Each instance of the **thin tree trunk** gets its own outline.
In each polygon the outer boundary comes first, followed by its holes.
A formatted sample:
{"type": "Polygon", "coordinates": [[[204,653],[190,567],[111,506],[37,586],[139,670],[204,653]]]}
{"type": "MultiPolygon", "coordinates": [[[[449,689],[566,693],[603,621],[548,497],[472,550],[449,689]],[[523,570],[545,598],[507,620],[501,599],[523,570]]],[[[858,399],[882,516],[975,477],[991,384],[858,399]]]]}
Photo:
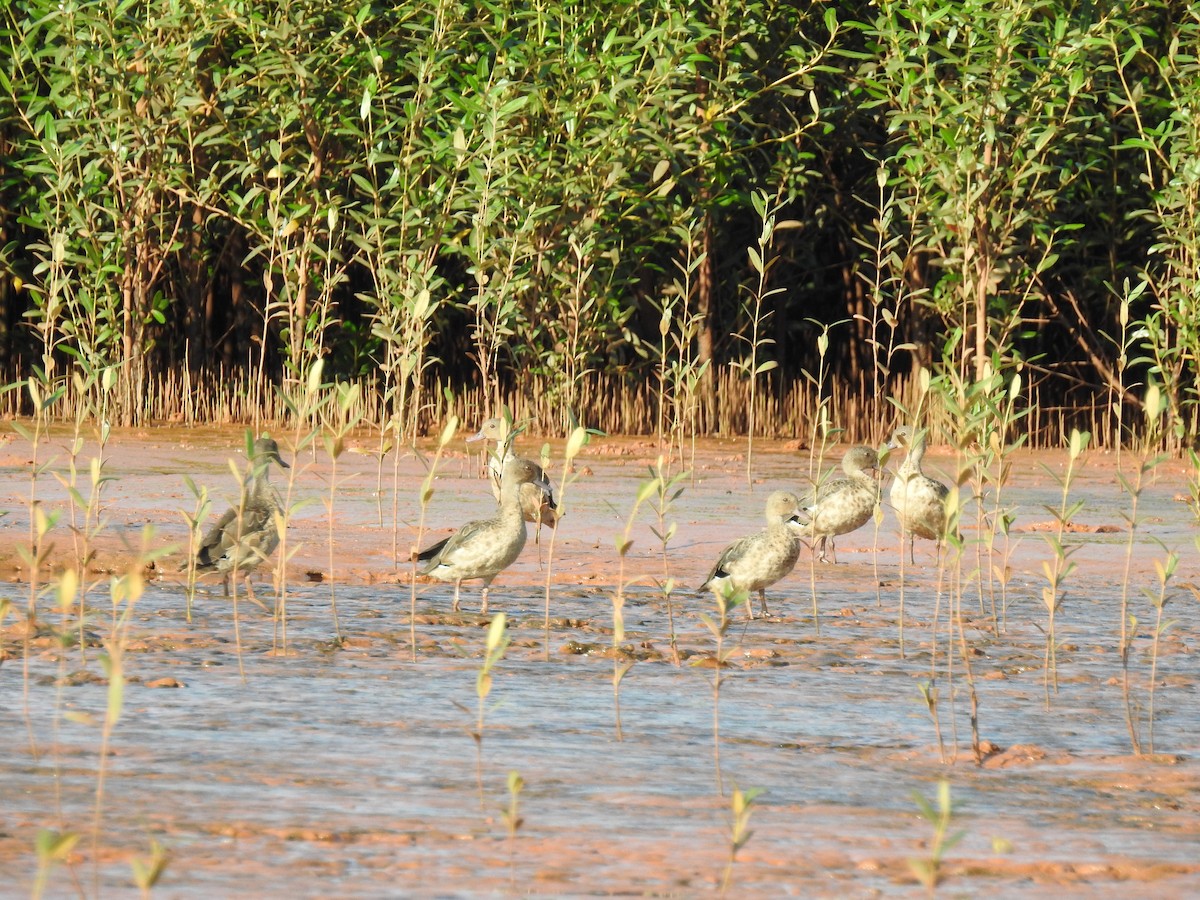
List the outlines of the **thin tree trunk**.
{"type": "Polygon", "coordinates": [[[228,336],[223,340],[222,357],[226,371],[232,371],[246,359],[243,352],[248,345],[246,305],[246,292],[243,276],[242,260],[245,255],[244,237],[236,231],[230,238],[229,257],[227,261],[230,292],[229,327],[228,336]]]}
{"type": "Polygon", "coordinates": [[[988,360],[987,347],[989,329],[987,304],[989,287],[991,282],[991,247],[985,236],[978,249],[979,254],[976,270],[975,303],[975,377],[977,382],[981,382],[985,375],[985,371],[988,360]]]}
{"type": "Polygon", "coordinates": [[[700,431],[711,434],[719,428],[716,406],[715,373],[713,358],[715,327],[713,312],[713,292],[712,229],[711,214],[705,211],[700,250],[705,255],[698,269],[695,293],[697,314],[702,318],[697,340],[697,363],[701,365],[708,364],[700,381],[701,420],[700,431]]]}
{"type": "MultiPolygon", "coordinates": [[[[135,346],[133,330],[135,285],[138,279],[139,252],[135,242],[132,247],[127,242],[125,249],[127,254],[121,282],[121,300],[122,304],[121,323],[121,351],[119,387],[118,422],[124,426],[130,425],[132,397],[136,396],[132,378],[135,372],[134,359],[135,346]]],[[[127,217],[121,221],[126,235],[132,234],[133,226],[127,217]]]]}
{"type": "MultiPolygon", "coordinates": [[[[904,331],[906,341],[913,344],[916,349],[911,353],[911,374],[915,378],[923,367],[928,368],[932,363],[933,356],[927,318],[921,305],[910,301],[903,305],[908,314],[904,331]]],[[[907,286],[907,292],[910,296],[924,291],[927,286],[927,255],[921,252],[914,252],[907,258],[904,273],[907,286]]],[[[901,311],[897,309],[897,316],[901,315],[901,311]]]]}
{"type": "Polygon", "coordinates": [[[212,281],[204,278],[203,211],[197,204],[192,210],[191,225],[187,238],[188,251],[183,260],[185,283],[182,287],[186,297],[186,309],[184,323],[184,335],[186,343],[186,357],[184,363],[189,371],[195,371],[210,358],[207,330],[212,299],[212,281]]]}
{"type": "MultiPolygon", "coordinates": [[[[862,352],[870,338],[870,323],[866,313],[866,303],[862,279],[856,277],[854,266],[851,262],[845,262],[841,268],[843,290],[852,338],[848,343],[847,354],[847,369],[844,375],[849,382],[860,386],[864,384],[865,363],[862,352]]],[[[844,245],[842,249],[843,259],[853,259],[844,245]]]]}

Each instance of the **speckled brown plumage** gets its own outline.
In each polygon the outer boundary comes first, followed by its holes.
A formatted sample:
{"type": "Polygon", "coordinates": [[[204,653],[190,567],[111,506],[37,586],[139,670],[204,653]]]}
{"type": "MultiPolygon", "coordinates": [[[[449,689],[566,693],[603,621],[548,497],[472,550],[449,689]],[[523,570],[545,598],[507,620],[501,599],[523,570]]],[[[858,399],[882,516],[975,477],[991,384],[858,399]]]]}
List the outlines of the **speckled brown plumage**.
{"type": "MultiPolygon", "coordinates": [[[[797,516],[800,506],[799,498],[790,492],[778,491],[769,495],[766,506],[767,529],[739,539],[723,551],[701,588],[715,592],[736,591],[758,592],[763,616],[769,615],[764,589],[776,583],[792,571],[798,558],[801,541],[797,516]]],[[[748,617],[755,618],[749,598],[746,603],[748,617]]]]}
{"type": "Polygon", "coordinates": [[[515,458],[506,463],[502,476],[499,508],[496,515],[490,518],[468,522],[448,538],[420,552],[417,558],[427,563],[420,573],[442,581],[453,581],[455,586],[453,609],[459,610],[461,581],[482,579],[481,612],[487,613],[489,587],[494,578],[517,559],[526,542],[526,526],[520,503],[521,487],[530,483],[542,491],[549,488],[539,467],[527,460],[515,458]]]}
{"type": "Polygon", "coordinates": [[[878,470],[878,452],[867,446],[854,446],[843,455],[842,467],[846,477],[830,480],[819,487],[814,498],[801,511],[808,520],[804,526],[804,535],[815,541],[815,551],[822,562],[826,562],[830,553],[836,563],[835,537],[856,530],[872,518],[879,501],[879,485],[877,479],[867,471],[878,470]]]}
{"type": "MultiPolygon", "coordinates": [[[[499,501],[501,478],[506,463],[517,458],[512,446],[513,433],[508,422],[501,418],[489,418],[483,422],[478,432],[467,438],[468,442],[480,440],[496,442],[496,449],[488,451],[488,469],[494,495],[499,501]]],[[[525,460],[538,469],[540,483],[531,482],[523,484],[520,490],[520,504],[525,521],[554,528],[557,521],[557,508],[551,487],[540,465],[530,460],[525,460]]]]}
{"type": "Polygon", "coordinates": [[[195,556],[195,570],[197,574],[218,573],[222,575],[224,590],[228,596],[231,577],[236,574],[244,577],[248,595],[254,599],[248,576],[278,547],[280,539],[277,522],[280,511],[279,501],[268,479],[268,472],[271,462],[289,469],[288,464],[282,460],[276,441],[269,437],[260,437],[253,446],[252,467],[241,504],[226,511],[204,535],[195,556]]]}
{"type": "Polygon", "coordinates": [[[902,527],[902,535],[908,535],[910,542],[910,559],[915,561],[913,548],[916,536],[935,541],[939,549],[946,530],[946,499],[949,493],[948,486],[922,473],[922,461],[926,448],[925,433],[906,425],[896,429],[888,445],[891,450],[906,449],[905,459],[898,468],[889,493],[890,500],[902,527]]]}

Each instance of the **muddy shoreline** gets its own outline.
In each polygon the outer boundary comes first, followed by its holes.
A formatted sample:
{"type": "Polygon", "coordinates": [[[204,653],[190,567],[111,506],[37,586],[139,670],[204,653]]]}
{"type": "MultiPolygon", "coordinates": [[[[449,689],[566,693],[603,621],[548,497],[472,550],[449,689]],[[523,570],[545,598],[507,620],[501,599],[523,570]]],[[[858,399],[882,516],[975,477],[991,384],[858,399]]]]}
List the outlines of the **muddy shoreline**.
{"type": "MultiPolygon", "coordinates": [[[[1006,557],[978,555],[974,521],[963,523],[969,547],[961,569],[939,572],[927,541],[902,571],[894,518],[838,540],[839,566],[818,566],[804,552],[795,572],[771,592],[771,618],[733,621],[719,701],[720,745],[713,747],[711,600],[692,592],[727,541],[758,528],[770,489],[804,490],[809,454],[782,442],[756,442],[753,487],[746,485],[744,441],[706,441],[665,520],[676,525],[664,557],[653,514],[639,515],[623,576],[614,547],[658,449],[647,439],[598,439],[581,454],[553,547],[547,530],[492,587],[492,612],[506,612],[513,644],[497,667],[478,744],[476,682],[488,619],[477,614],[478,586],[464,585],[464,613],[450,614],[451,585],[411,585],[407,549],[487,510],[492,500],[479,461],[457,440],[441,463],[422,531],[417,499],[425,469],[418,457],[386,458],[381,479],[373,439],[362,435],[332,468],[322,452],[293,456],[286,618],[201,591],[188,614],[178,549],[157,561],[127,629],[125,708],[112,736],[96,857],[91,832],[106,693],[99,645],[111,632],[110,578],[128,570],[149,524],[151,548],[183,547],[195,501],[182,476],[207,486],[217,509],[231,498],[241,436],[217,431],[154,430],[116,435],[107,455],[101,530],[95,541],[84,650],[59,647],[52,597],[38,601],[48,628],[28,641],[14,612],[5,620],[0,671],[6,690],[0,877],[27,895],[37,873],[36,834],[46,827],[85,835],[50,877],[48,896],[99,883],[103,894],[134,893],[130,862],[161,840],[170,858],[156,893],[162,896],[417,896],[646,894],[684,897],[718,891],[728,859],[731,787],[764,789],[751,811],[752,837],[738,853],[729,888],[750,896],[913,896],[921,893],[909,861],[928,858],[933,832],[912,795],[934,798],[940,778],[950,781],[958,843],[944,852],[945,890],[1008,895],[1187,896],[1200,891],[1196,694],[1200,679],[1193,584],[1200,569],[1185,465],[1163,462],[1144,489],[1129,567],[1129,603],[1140,624],[1130,671],[1143,743],[1147,739],[1153,609],[1146,597],[1168,548],[1179,554],[1155,671],[1154,755],[1133,755],[1124,711],[1117,642],[1130,510],[1111,454],[1089,454],[1070,495],[1084,502],[1066,539],[1075,564],[1058,617],[1057,694],[1044,683],[1046,526],[1059,503],[1064,454],[1017,452],[1007,495],[1016,515],[1006,557]],[[971,751],[967,671],[949,654],[960,637],[946,628],[955,578],[962,578],[963,616],[985,760],[978,766],[971,751]],[[612,599],[619,579],[626,584],[626,642],[612,651],[612,599]],[[620,692],[623,740],[616,740],[612,667],[633,660],[620,692]],[[516,833],[508,833],[508,772],[522,776],[516,833]],[[922,699],[921,684],[937,689],[938,726],[922,699]],[[669,608],[659,587],[668,577],[678,584],[669,608]],[[670,621],[684,665],[671,664],[670,621]]],[[[19,440],[0,448],[0,568],[12,606],[25,610],[31,450],[19,440]]],[[[65,566],[79,550],[59,476],[69,479],[64,438],[56,434],[42,450],[38,493],[46,509],[62,509],[48,568],[65,566]]],[[[954,467],[946,448],[932,448],[925,469],[942,477],[954,467]]],[[[267,572],[255,578],[260,598],[270,594],[267,572]]]]}

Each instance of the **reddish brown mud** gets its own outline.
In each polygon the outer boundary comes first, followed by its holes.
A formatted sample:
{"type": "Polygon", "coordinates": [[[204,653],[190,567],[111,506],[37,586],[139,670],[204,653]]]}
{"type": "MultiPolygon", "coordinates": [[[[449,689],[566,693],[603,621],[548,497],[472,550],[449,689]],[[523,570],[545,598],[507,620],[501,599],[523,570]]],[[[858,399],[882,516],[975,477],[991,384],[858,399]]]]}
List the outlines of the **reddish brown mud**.
{"type": "MultiPolygon", "coordinates": [[[[70,509],[68,440],[57,432],[37,453],[20,439],[0,448],[0,568],[10,606],[0,639],[4,734],[0,746],[0,884],[27,896],[38,877],[37,833],[50,828],[82,837],[48,873],[47,896],[137,894],[131,864],[158,840],[169,854],[158,897],[578,895],[692,896],[727,891],[740,896],[920,896],[912,864],[932,858],[935,826],[921,817],[914,793],[934,802],[940,779],[951,783],[953,844],[940,857],[942,887],[954,894],[1187,897],[1200,893],[1200,791],[1195,523],[1187,467],[1166,461],[1147,478],[1129,556],[1131,496],[1119,486],[1115,455],[1089,454],[1070,493],[1084,503],[1062,538],[1072,563],[1056,618],[1057,691],[1047,679],[1045,591],[1065,456],[1019,452],[1000,501],[1016,515],[1009,537],[986,542],[987,524],[968,506],[961,555],[918,541],[916,564],[901,559],[893,515],[837,541],[838,566],[814,564],[805,551],[795,572],[768,594],[772,616],[748,622],[739,608],[723,640],[729,656],[714,697],[713,599],[693,592],[725,543],[762,525],[762,505],[772,488],[805,489],[809,457],[781,443],[756,443],[754,485],[746,485],[743,442],[703,442],[661,525],[648,505],[637,516],[623,574],[615,545],[658,452],[651,440],[597,439],[580,457],[557,535],[546,530],[492,586],[492,612],[506,612],[512,644],[496,668],[479,741],[477,683],[488,619],[477,614],[478,584],[464,584],[463,614],[450,613],[451,585],[412,582],[408,551],[491,511],[491,492],[460,440],[441,461],[422,529],[418,498],[428,456],[385,457],[381,476],[369,435],[339,457],[331,510],[332,465],[322,450],[286,454],[294,469],[271,474],[291,504],[280,605],[266,569],[255,576],[256,593],[272,611],[222,597],[219,583],[202,583],[188,622],[185,578],[177,571],[196,504],[183,475],[208,488],[216,515],[233,498],[240,434],[156,429],[117,435],[106,450],[100,531],[85,543],[83,511],[70,509]],[[28,627],[31,483],[42,510],[59,513],[39,585],[86,553],[88,617],[82,625],[47,591],[36,597],[37,627],[28,627]],[[127,686],[104,761],[103,794],[96,808],[108,683],[102,657],[113,637],[122,637],[127,686]],[[1149,724],[1158,570],[1171,550],[1179,554],[1157,650],[1152,750],[1149,724]],[[1128,726],[1118,638],[1125,569],[1129,612],[1138,619],[1127,676],[1138,755],[1128,726]],[[730,866],[731,791],[762,788],[749,814],[751,835],[730,866]],[[111,588],[138,560],[143,544],[162,555],[132,601],[111,588]],[[624,583],[626,640],[612,649],[613,598],[624,583]],[[632,661],[619,689],[623,741],[616,738],[613,670],[632,661]],[[512,817],[508,775],[524,779],[512,817]],[[972,686],[980,741],[972,747],[972,686]],[[673,665],[671,621],[681,664],[673,665]],[[933,717],[921,689],[936,696],[933,717]]],[[[945,448],[932,448],[925,469],[950,481],[956,464],[945,448]]],[[[81,472],[96,449],[84,444],[81,472]]]]}

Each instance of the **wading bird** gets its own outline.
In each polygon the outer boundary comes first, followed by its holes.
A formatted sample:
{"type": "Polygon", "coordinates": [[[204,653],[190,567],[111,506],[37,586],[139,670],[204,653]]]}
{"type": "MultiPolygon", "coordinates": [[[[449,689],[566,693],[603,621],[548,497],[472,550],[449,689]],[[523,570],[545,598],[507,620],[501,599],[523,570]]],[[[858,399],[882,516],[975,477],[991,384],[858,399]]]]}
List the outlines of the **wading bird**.
{"type": "Polygon", "coordinates": [[[277,442],[268,436],[261,436],[253,445],[249,475],[242,487],[242,496],[239,504],[228,509],[204,535],[195,557],[196,574],[220,573],[223,577],[224,593],[228,596],[231,577],[235,575],[243,576],[248,597],[256,602],[249,580],[251,572],[271,555],[281,541],[276,520],[281,513],[278,498],[269,481],[268,474],[271,463],[290,468],[281,458],[277,442]]]}
{"type": "MultiPolygon", "coordinates": [[[[499,500],[501,493],[501,481],[505,466],[512,460],[521,458],[516,456],[512,446],[516,434],[506,420],[501,418],[489,418],[483,422],[478,433],[466,438],[467,442],[482,440],[496,442],[496,449],[488,451],[488,470],[494,496],[499,500]]],[[[549,482],[540,465],[529,460],[524,460],[537,469],[541,483],[529,482],[522,485],[520,493],[520,502],[525,521],[553,528],[557,521],[557,508],[549,482]]]]}
{"type": "Polygon", "coordinates": [[[879,502],[880,490],[877,478],[866,470],[877,471],[879,467],[878,453],[870,447],[856,446],[847,450],[842,459],[842,467],[846,477],[831,480],[819,486],[813,498],[800,512],[808,520],[803,527],[803,534],[815,541],[814,551],[821,562],[828,562],[827,552],[832,556],[832,562],[836,563],[835,537],[852,532],[870,520],[879,502]]]}
{"type": "MultiPolygon", "coordinates": [[[[758,592],[763,616],[769,615],[764,589],[774,584],[791,572],[798,558],[800,545],[800,523],[797,517],[800,506],[799,498],[793,493],[778,490],[768,497],[766,507],[767,528],[759,532],[739,539],[723,551],[701,588],[724,593],[741,591],[758,592]]],[[[754,619],[752,604],[748,597],[746,607],[749,618],[754,619]]]]}
{"type": "Polygon", "coordinates": [[[903,537],[906,533],[910,541],[910,561],[915,562],[915,536],[935,541],[939,556],[946,528],[946,499],[950,492],[946,485],[924,474],[921,465],[926,448],[925,432],[904,424],[895,430],[887,446],[889,450],[906,449],[906,457],[898,468],[890,489],[890,500],[900,522],[903,537]]]}
{"type": "Polygon", "coordinates": [[[501,481],[499,510],[493,518],[468,522],[450,536],[418,553],[417,559],[426,563],[419,573],[443,581],[453,581],[455,586],[453,609],[459,611],[461,581],[482,579],[481,613],[487,613],[489,587],[494,578],[517,559],[526,542],[526,524],[521,505],[521,492],[524,485],[532,485],[539,490],[549,490],[549,485],[537,464],[515,457],[505,465],[501,481]]]}

